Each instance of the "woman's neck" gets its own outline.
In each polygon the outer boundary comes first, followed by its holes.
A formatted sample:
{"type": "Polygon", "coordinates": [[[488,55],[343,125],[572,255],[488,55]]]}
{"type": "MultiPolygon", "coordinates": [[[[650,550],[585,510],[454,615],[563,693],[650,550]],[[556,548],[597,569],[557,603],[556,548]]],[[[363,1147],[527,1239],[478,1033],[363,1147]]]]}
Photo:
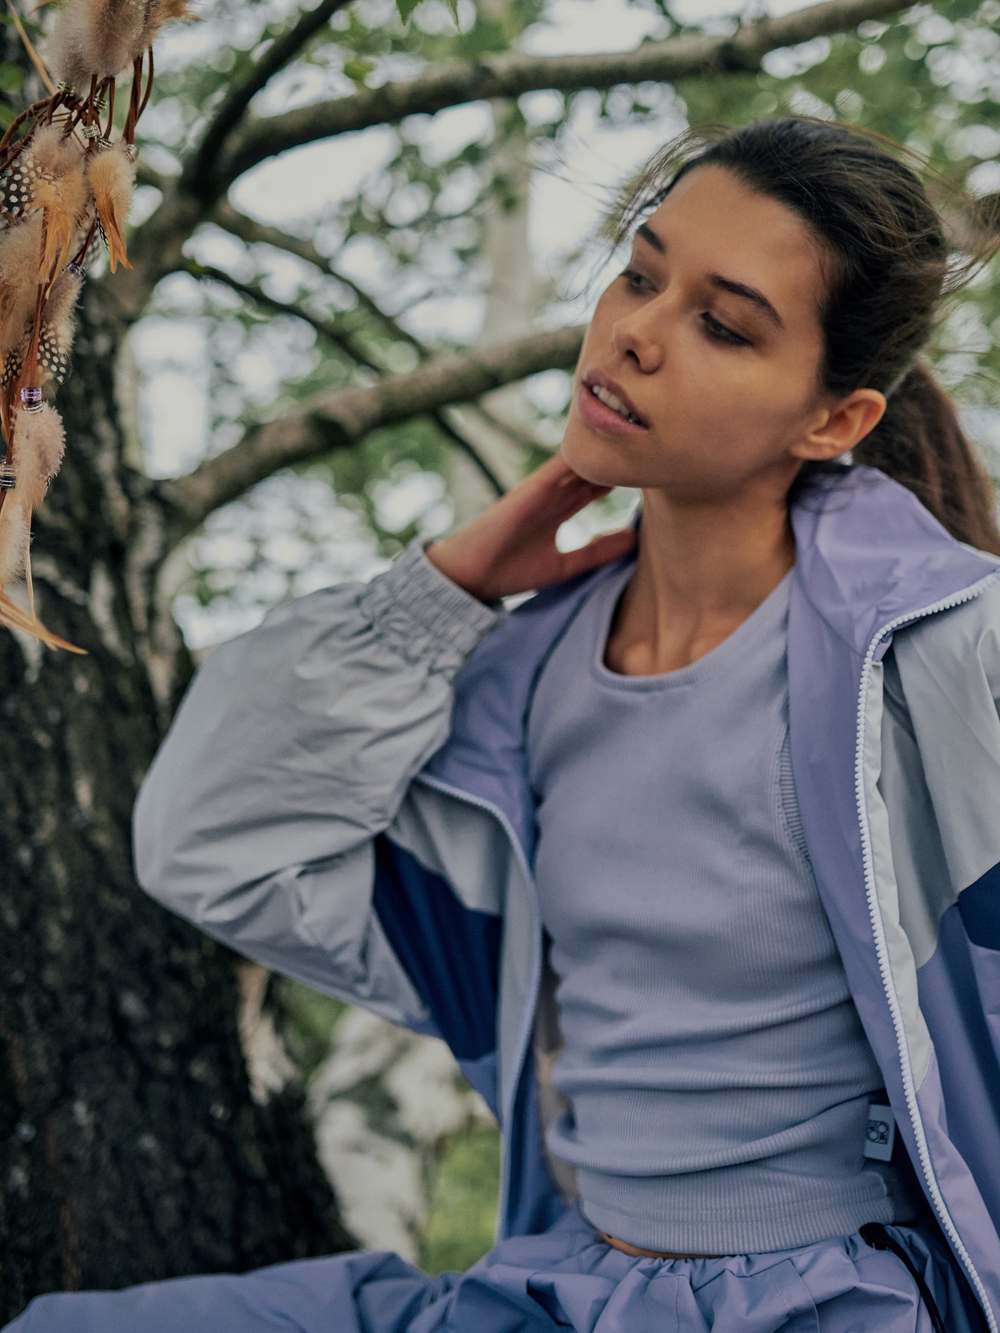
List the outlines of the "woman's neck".
{"type": "Polygon", "coordinates": [[[657,490],[645,491],[637,567],[620,601],[608,639],[605,661],[610,669],[626,675],[653,675],[680,669],[703,657],[737,629],[770,594],[795,562],[795,547],[784,496],[744,496],[710,504],[682,504],[657,490]]]}

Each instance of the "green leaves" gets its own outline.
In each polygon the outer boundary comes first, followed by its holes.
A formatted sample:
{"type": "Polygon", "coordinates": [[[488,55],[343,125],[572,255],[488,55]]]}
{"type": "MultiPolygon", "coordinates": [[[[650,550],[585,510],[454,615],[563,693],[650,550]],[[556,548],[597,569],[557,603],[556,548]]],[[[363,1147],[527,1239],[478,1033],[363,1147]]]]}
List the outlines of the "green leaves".
{"type": "MultiPolygon", "coordinates": [[[[396,0],[397,9],[403,23],[407,22],[421,0],[396,0]]],[[[457,0],[444,0],[458,28],[458,17],[457,0]]]]}
{"type": "Polygon", "coordinates": [[[16,65],[9,63],[0,63],[0,92],[8,93],[20,90],[24,83],[23,71],[16,65]]]}
{"type": "MultiPolygon", "coordinates": [[[[375,69],[375,62],[359,57],[353,57],[346,60],[343,65],[343,73],[359,87],[365,87],[368,75],[375,69]]],[[[399,0],[400,5],[405,0],[399,0]]],[[[419,4],[419,0],[414,1],[419,4]]]]}
{"type": "Polygon", "coordinates": [[[407,22],[415,9],[421,0],[396,0],[397,7],[401,20],[405,23],[407,22]]]}

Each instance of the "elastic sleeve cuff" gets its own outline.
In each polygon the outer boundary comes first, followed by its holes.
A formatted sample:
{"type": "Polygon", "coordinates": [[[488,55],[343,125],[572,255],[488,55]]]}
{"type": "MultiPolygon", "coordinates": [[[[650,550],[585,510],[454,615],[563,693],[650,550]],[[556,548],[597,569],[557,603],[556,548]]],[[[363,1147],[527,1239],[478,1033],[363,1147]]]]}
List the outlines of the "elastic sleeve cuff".
{"type": "Polygon", "coordinates": [[[443,575],[426,557],[422,540],[415,539],[386,572],[370,581],[361,597],[361,606],[394,648],[410,661],[431,659],[436,670],[454,673],[482,639],[505,619],[506,613],[501,605],[487,606],[443,575]]]}

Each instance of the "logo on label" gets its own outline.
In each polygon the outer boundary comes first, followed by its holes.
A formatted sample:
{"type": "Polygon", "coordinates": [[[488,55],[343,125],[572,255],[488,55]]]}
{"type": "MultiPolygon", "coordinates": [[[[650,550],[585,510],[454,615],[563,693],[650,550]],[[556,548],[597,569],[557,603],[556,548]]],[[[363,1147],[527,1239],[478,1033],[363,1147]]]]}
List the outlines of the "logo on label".
{"type": "Polygon", "coordinates": [[[871,1159],[887,1161],[891,1159],[895,1133],[895,1122],[893,1113],[889,1107],[873,1106],[869,1108],[865,1133],[864,1156],[871,1159]]]}
{"type": "Polygon", "coordinates": [[[880,1120],[869,1120],[867,1126],[867,1138],[869,1142],[883,1144],[887,1144],[889,1140],[890,1128],[888,1122],[880,1120]]]}

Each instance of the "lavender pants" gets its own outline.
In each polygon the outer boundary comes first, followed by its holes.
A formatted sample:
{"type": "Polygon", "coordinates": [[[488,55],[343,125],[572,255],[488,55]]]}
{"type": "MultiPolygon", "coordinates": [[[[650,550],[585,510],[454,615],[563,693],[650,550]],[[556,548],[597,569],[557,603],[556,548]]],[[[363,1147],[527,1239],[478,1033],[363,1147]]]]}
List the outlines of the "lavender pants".
{"type": "MultiPolygon", "coordinates": [[[[119,1291],[47,1295],[35,1299],[5,1333],[551,1333],[558,1328],[580,1333],[863,1333],[931,1333],[931,1323],[906,1266],[889,1251],[874,1251],[857,1234],[781,1252],[713,1259],[667,1261],[627,1256],[608,1246],[574,1208],[545,1234],[504,1241],[468,1272],[431,1279],[389,1252],[361,1252],[279,1265],[251,1273],[174,1279],[119,1291]]],[[[977,1333],[981,1325],[952,1260],[936,1237],[921,1227],[888,1227],[925,1278],[950,1333],[977,1333]]]]}

